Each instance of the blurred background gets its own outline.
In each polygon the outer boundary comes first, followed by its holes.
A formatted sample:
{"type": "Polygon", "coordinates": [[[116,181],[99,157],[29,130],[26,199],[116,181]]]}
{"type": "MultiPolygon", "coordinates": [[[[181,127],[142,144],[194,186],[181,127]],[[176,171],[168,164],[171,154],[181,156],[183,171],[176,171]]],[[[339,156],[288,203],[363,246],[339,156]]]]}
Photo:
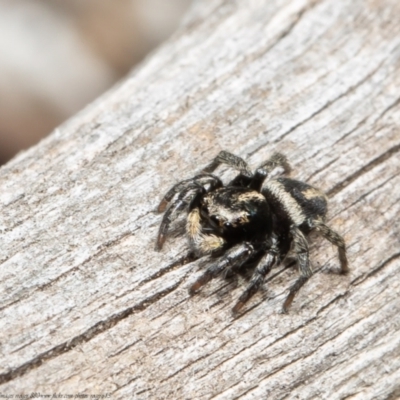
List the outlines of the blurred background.
{"type": "Polygon", "coordinates": [[[124,75],[151,50],[173,33],[192,0],[0,0],[0,165],[7,161],[20,150],[30,147],[64,121],[106,90],[124,75]]]}

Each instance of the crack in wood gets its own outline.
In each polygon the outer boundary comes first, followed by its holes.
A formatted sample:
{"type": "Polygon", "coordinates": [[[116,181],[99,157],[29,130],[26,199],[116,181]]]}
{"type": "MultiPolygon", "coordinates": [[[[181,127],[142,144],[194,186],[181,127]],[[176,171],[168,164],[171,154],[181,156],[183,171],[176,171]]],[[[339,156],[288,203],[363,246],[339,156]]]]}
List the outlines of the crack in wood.
{"type": "Polygon", "coordinates": [[[179,258],[171,263],[165,267],[160,269],[153,274],[146,278],[140,281],[138,285],[134,287],[120,295],[116,296],[117,299],[124,297],[127,293],[135,291],[140,288],[144,285],[159,278],[176,269],[192,262],[196,261],[198,258],[192,252],[188,252],[187,254],[179,258]]]}
{"type": "MultiPolygon", "coordinates": [[[[327,169],[340,158],[338,157],[336,157],[330,161],[326,164],[324,165],[320,168],[316,170],[303,181],[308,182],[314,177],[320,173],[327,169]]],[[[310,158],[314,158],[312,157],[316,155],[311,155],[310,158]]]]}
{"type": "Polygon", "coordinates": [[[390,264],[397,259],[400,258],[400,252],[394,254],[390,257],[384,261],[370,272],[369,273],[365,275],[359,276],[350,283],[354,286],[357,286],[378,273],[388,265],[390,264]]]}
{"type": "Polygon", "coordinates": [[[26,374],[32,370],[38,368],[44,363],[65,353],[80,345],[89,341],[95,337],[109,329],[133,314],[144,310],[178,288],[184,279],[181,279],[172,286],[145,299],[139,303],[113,315],[104,321],[100,321],[81,334],[61,344],[56,346],[51,349],[40,354],[31,360],[26,362],[18,367],[14,368],[8,372],[0,374],[0,385],[26,374]]]}
{"type": "MultiPolygon", "coordinates": [[[[282,371],[287,367],[292,366],[293,364],[311,357],[314,354],[323,346],[340,336],[344,332],[337,332],[337,334],[328,338],[327,340],[321,343],[319,347],[317,347],[309,353],[305,354],[307,355],[300,356],[296,359],[291,359],[288,363],[284,364],[274,371],[262,377],[257,386],[258,387],[265,379],[277,374],[282,371]]],[[[298,380],[295,384],[289,387],[291,391],[303,385],[305,380],[306,380],[312,376],[313,378],[318,376],[327,371],[325,370],[320,370],[320,372],[316,374],[315,373],[309,376],[302,376],[302,379],[298,380]]],[[[350,325],[346,327],[346,331],[347,330],[359,323],[364,321],[364,318],[361,317],[356,320],[350,325]]],[[[343,360],[341,361],[337,360],[336,364],[332,364],[328,370],[339,365],[348,360],[343,360]]],[[[382,308],[387,307],[387,303],[378,308],[374,313],[378,313],[382,308]]],[[[396,315],[397,311],[392,309],[394,315],[396,315]]],[[[250,389],[246,392],[252,391],[254,389],[250,389]]],[[[395,298],[392,302],[395,303],[395,298]]],[[[313,318],[314,321],[318,318],[313,318]]],[[[305,325],[304,326],[308,325],[308,321],[305,325]]],[[[247,372],[251,370],[250,368],[247,372]]],[[[243,394],[241,392],[241,397],[243,394]]],[[[232,387],[236,386],[237,384],[233,386],[232,387]]]]}
{"type": "Polygon", "coordinates": [[[287,136],[295,130],[309,121],[313,119],[339,100],[347,96],[369,80],[381,67],[385,62],[387,60],[382,60],[377,67],[370,72],[362,79],[355,84],[346,89],[346,90],[335,98],[326,102],[323,106],[314,112],[309,116],[292,127],[278,138],[273,141],[273,143],[277,143],[283,140],[287,136]]]}
{"type": "Polygon", "coordinates": [[[372,160],[367,164],[349,176],[344,180],[336,185],[326,193],[329,197],[333,197],[360,177],[371,170],[375,167],[384,162],[395,154],[400,151],[400,144],[397,144],[388,150],[384,153],[377,157],[372,160]]]}
{"type": "MultiPolygon", "coordinates": [[[[83,266],[91,261],[100,254],[101,254],[109,247],[113,245],[117,244],[121,241],[126,237],[131,235],[135,230],[132,231],[123,233],[123,234],[112,240],[110,240],[100,245],[96,250],[96,252],[89,256],[84,260],[77,265],[65,271],[51,280],[41,285],[36,287],[30,288],[30,290],[22,296],[20,296],[15,300],[0,307],[0,312],[7,308],[17,303],[27,299],[33,294],[38,291],[43,291],[52,286],[57,282],[68,276],[76,271],[80,270],[83,266]]],[[[51,259],[54,260],[58,258],[58,256],[51,259]]],[[[46,262],[46,263],[50,263],[50,260],[46,262]]]]}
{"type": "Polygon", "coordinates": [[[341,210],[336,214],[332,217],[334,217],[348,210],[352,207],[357,204],[376,191],[380,189],[386,185],[389,182],[400,175],[400,173],[399,173],[390,177],[380,184],[362,195],[355,201],[348,206],[341,210]]]}

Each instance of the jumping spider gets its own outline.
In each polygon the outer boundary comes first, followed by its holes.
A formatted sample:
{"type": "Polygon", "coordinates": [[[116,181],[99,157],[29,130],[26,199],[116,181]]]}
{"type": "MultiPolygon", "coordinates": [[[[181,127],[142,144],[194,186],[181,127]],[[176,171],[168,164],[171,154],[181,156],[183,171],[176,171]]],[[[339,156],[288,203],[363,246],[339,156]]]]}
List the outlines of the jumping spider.
{"type": "Polygon", "coordinates": [[[289,252],[293,252],[298,262],[300,276],[291,287],[283,305],[283,312],[287,312],[295,295],[313,274],[310,264],[308,243],[305,235],[314,230],[337,247],[342,273],[349,271],[344,239],[324,223],[327,210],[327,198],[321,191],[303,182],[284,177],[267,179],[273,170],[280,167],[286,175],[291,171],[285,155],[276,153],[253,172],[244,160],[226,151],[222,151],[200,174],[176,184],[167,193],[159,205],[158,212],[165,212],[160,227],[157,240],[157,248],[162,249],[171,222],[181,211],[188,210],[186,230],[190,245],[196,256],[210,255],[216,259],[195,282],[189,290],[192,295],[209,281],[224,271],[237,271],[240,267],[248,265],[257,265],[249,284],[233,308],[233,312],[237,313],[261,286],[265,277],[275,265],[280,264],[289,252]],[[210,174],[221,164],[225,164],[239,171],[238,175],[225,186],[217,176],[210,174]],[[176,200],[167,206],[176,195],[176,200]]]}

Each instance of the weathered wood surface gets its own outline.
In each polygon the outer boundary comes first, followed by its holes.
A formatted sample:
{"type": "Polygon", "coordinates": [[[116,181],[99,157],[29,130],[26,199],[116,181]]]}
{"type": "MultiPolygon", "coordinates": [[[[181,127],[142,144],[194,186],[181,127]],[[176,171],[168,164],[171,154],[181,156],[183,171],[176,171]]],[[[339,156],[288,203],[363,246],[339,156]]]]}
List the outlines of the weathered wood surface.
{"type": "Polygon", "coordinates": [[[400,1],[392,0],[250,1],[198,0],[175,36],[151,56],[121,84],[57,130],[41,144],[20,155],[0,170],[0,288],[1,308],[0,331],[0,394],[108,394],[113,398],[160,399],[400,399],[400,189],[400,1]],[[187,248],[184,238],[171,238],[161,253],[153,249],[160,216],[154,212],[161,195],[176,181],[194,174],[223,148],[236,153],[257,165],[274,151],[285,152],[294,167],[293,176],[323,188],[330,197],[330,223],[347,241],[351,273],[345,277],[327,272],[338,267],[337,254],[329,243],[316,239],[311,254],[316,274],[297,296],[288,315],[278,313],[287,289],[297,276],[294,268],[277,268],[262,291],[253,298],[240,318],[233,319],[229,311],[246,284],[216,280],[191,299],[186,290],[200,272],[200,264],[173,265],[187,248]]]}

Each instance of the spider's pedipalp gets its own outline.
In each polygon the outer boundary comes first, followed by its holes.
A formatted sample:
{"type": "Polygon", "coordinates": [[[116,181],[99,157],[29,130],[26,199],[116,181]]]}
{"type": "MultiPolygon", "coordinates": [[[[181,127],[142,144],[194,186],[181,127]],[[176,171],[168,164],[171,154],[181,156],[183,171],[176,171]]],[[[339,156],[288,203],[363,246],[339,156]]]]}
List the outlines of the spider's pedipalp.
{"type": "Polygon", "coordinates": [[[204,255],[214,253],[223,248],[226,242],[222,237],[212,234],[207,234],[203,233],[201,221],[201,217],[199,208],[195,206],[190,212],[187,219],[186,230],[188,236],[189,242],[191,246],[196,253],[204,255]]]}
{"type": "Polygon", "coordinates": [[[228,268],[233,269],[240,267],[244,263],[254,254],[254,248],[251,244],[247,242],[242,243],[237,245],[227,251],[225,255],[220,258],[216,263],[207,268],[205,272],[201,275],[189,289],[190,294],[193,294],[212,279],[217,276],[223,271],[228,268]]]}

